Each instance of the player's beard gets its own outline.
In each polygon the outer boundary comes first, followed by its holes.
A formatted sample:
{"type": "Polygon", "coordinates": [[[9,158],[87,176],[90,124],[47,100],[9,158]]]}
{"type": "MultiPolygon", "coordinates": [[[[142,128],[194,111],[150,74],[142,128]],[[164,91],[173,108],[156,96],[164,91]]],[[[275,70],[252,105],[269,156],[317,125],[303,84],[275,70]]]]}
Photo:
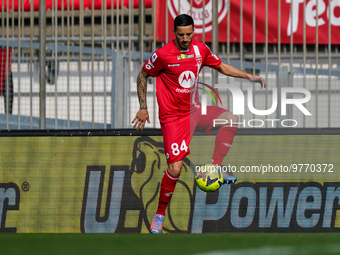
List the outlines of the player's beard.
{"type": "Polygon", "coordinates": [[[192,40],[188,41],[183,42],[185,41],[179,42],[179,44],[182,49],[183,50],[187,50],[191,47],[190,46],[192,40]]]}

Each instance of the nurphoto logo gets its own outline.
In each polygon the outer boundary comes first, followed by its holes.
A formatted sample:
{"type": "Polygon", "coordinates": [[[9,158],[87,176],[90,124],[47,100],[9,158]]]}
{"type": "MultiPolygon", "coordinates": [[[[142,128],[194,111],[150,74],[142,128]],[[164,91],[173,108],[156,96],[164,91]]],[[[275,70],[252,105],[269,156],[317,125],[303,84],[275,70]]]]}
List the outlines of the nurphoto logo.
{"type": "MultiPolygon", "coordinates": [[[[287,116],[287,105],[294,105],[306,116],[310,116],[312,115],[303,104],[309,102],[311,98],[311,94],[310,91],[304,88],[299,88],[285,87],[280,89],[280,102],[281,116],[287,116]],[[293,94],[295,95],[300,94],[303,98],[291,98],[293,94]]],[[[221,88],[229,90],[231,93],[233,101],[233,114],[238,115],[245,115],[245,96],[242,90],[237,86],[229,84],[216,84],[215,88],[221,88]]],[[[255,115],[264,116],[270,115],[276,111],[278,106],[278,97],[279,93],[277,88],[272,88],[272,104],[269,109],[263,110],[255,109],[253,101],[253,88],[249,87],[247,90],[247,102],[248,110],[255,115]]],[[[260,119],[248,119],[250,120],[243,119],[243,122],[233,123],[229,123],[230,125],[235,124],[251,127],[263,127],[265,123],[271,124],[273,128],[275,124],[279,124],[283,127],[294,127],[298,125],[297,119],[266,119],[265,121],[260,119]]],[[[201,112],[203,116],[207,114],[207,95],[203,93],[201,103],[201,112]]],[[[212,126],[228,124],[228,120],[222,119],[215,119],[212,126]]],[[[198,82],[200,84],[204,85],[214,92],[222,105],[220,96],[214,88],[206,84],[198,82]]],[[[216,106],[217,104],[215,98],[207,89],[199,88],[207,93],[213,100],[216,106]]]]}

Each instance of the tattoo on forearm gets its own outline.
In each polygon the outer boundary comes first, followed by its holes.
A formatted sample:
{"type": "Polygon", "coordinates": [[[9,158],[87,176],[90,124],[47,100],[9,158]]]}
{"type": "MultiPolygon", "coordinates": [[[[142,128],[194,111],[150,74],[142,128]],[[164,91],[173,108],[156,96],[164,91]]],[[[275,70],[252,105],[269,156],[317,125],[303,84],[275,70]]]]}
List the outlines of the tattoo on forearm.
{"type": "Polygon", "coordinates": [[[141,71],[138,76],[137,79],[137,89],[138,97],[140,105],[140,108],[147,108],[146,99],[147,80],[147,75],[145,72],[141,71]]]}

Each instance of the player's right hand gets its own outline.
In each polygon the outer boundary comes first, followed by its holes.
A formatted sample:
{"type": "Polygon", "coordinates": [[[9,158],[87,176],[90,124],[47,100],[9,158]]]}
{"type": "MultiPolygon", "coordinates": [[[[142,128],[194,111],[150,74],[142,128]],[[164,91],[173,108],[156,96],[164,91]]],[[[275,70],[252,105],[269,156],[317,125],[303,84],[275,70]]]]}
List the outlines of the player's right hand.
{"type": "Polygon", "coordinates": [[[138,132],[139,128],[141,130],[143,130],[146,123],[147,121],[149,124],[151,123],[149,117],[148,110],[146,109],[140,109],[137,113],[134,119],[132,120],[132,124],[134,124],[134,129],[135,127],[138,132]]]}

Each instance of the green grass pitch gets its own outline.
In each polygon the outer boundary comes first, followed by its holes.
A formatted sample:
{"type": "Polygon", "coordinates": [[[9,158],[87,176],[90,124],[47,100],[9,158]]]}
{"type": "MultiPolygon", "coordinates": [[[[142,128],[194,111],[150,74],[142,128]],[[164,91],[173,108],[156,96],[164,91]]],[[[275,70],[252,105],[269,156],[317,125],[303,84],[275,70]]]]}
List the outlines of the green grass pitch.
{"type": "Polygon", "coordinates": [[[189,254],[194,255],[261,255],[292,255],[296,254],[311,255],[340,254],[340,233],[287,233],[283,234],[277,233],[231,233],[209,234],[166,234],[162,235],[140,234],[10,234],[0,233],[0,246],[1,254],[16,255],[16,254],[35,255],[41,254],[48,255],[60,254],[64,255],[69,254],[95,255],[116,254],[134,254],[138,255],[149,254],[159,254],[164,255],[171,254],[185,255],[189,254]]]}

